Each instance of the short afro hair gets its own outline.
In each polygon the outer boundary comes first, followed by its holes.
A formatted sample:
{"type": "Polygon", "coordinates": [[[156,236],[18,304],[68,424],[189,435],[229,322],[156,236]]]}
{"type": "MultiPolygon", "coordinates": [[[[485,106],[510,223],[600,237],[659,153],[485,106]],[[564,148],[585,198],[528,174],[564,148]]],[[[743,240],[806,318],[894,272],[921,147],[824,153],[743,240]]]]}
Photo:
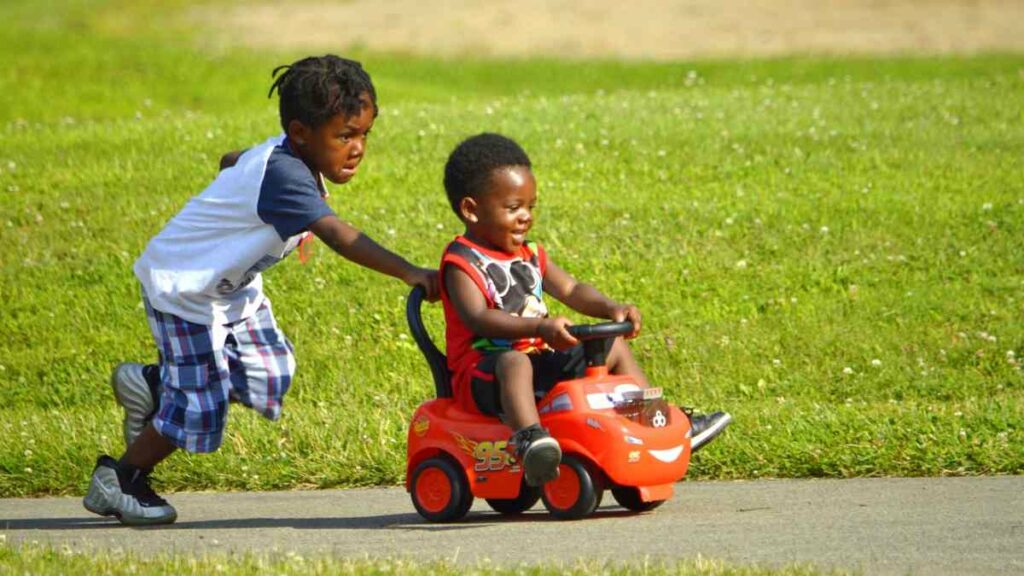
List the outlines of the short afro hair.
{"type": "Polygon", "coordinates": [[[459,144],[450,155],[445,166],[444,183],[450,205],[455,213],[461,217],[459,206],[464,197],[478,198],[486,192],[493,170],[505,167],[521,166],[531,168],[531,162],[527,154],[515,141],[502,135],[491,133],[482,133],[466,139],[459,144]]]}
{"type": "Polygon", "coordinates": [[[273,83],[268,94],[268,99],[276,91],[280,98],[279,107],[281,124],[286,133],[291,120],[297,120],[311,128],[317,128],[339,113],[349,116],[358,115],[365,104],[361,97],[367,93],[375,118],[378,112],[376,92],[369,75],[359,62],[332,55],[326,55],[321,57],[307,57],[292,64],[279,66],[272,71],[273,83]]]}

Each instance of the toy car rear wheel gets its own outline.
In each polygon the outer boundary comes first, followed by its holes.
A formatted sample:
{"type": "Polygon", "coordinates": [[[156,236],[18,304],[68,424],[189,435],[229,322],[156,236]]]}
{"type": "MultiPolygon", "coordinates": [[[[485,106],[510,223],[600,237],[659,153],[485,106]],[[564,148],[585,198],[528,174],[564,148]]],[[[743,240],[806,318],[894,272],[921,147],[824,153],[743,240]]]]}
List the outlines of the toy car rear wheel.
{"type": "Polygon", "coordinates": [[[626,487],[617,487],[611,489],[612,494],[617,503],[629,510],[637,512],[643,512],[655,509],[666,501],[660,500],[644,502],[641,498],[639,489],[635,487],[626,487]]]}
{"type": "Polygon", "coordinates": [[[591,472],[587,465],[575,456],[569,455],[563,457],[559,470],[559,477],[542,485],[542,499],[545,506],[552,515],[559,519],[572,520],[582,518],[591,514],[600,504],[603,494],[603,485],[600,476],[591,472]]]}
{"type": "Polygon", "coordinates": [[[504,515],[518,515],[532,508],[541,498],[541,489],[536,487],[531,487],[523,481],[520,488],[520,492],[517,497],[509,499],[487,499],[486,501],[492,509],[504,515]]]}
{"type": "Polygon", "coordinates": [[[447,522],[457,520],[465,516],[473,502],[473,496],[461,471],[446,458],[430,458],[419,464],[413,472],[410,492],[413,503],[419,514],[429,521],[438,522],[447,522]]]}

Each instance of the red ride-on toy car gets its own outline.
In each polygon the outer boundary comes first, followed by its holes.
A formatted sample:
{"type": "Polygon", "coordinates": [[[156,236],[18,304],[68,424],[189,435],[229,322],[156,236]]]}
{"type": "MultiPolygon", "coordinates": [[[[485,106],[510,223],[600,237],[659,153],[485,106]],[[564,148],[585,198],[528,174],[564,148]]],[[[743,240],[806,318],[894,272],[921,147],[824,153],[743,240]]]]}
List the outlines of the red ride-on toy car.
{"type": "Polygon", "coordinates": [[[406,313],[410,328],[431,369],[438,397],[420,404],[411,421],[408,436],[406,487],[418,512],[427,520],[441,522],[458,520],[468,512],[475,497],[484,498],[494,511],[509,515],[520,514],[532,508],[540,498],[551,514],[560,519],[579,519],[592,513],[599,505],[606,487],[620,505],[635,512],[654,509],[673,495],[673,484],[685,477],[690,457],[690,418],[662,398],[660,388],[641,388],[631,377],[610,375],[604,363],[613,338],[633,330],[629,322],[571,326],[570,332],[583,343],[587,364],[585,377],[558,383],[538,404],[541,422],[560,443],[563,453],[559,477],[538,488],[528,486],[509,440],[514,432],[497,419],[465,411],[454,402],[445,357],[432,342],[422,322],[420,309],[425,292],[415,287],[408,300],[406,313]]]}

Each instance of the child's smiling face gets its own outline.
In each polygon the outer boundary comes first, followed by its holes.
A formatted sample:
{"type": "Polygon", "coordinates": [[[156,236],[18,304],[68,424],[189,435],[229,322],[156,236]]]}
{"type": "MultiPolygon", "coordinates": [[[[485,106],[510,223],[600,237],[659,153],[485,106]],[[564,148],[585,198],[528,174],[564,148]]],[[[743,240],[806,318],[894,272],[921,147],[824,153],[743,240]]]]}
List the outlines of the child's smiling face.
{"type": "Polygon", "coordinates": [[[525,243],[526,236],[533,223],[533,211],[537,203],[536,182],[531,170],[524,166],[508,166],[496,169],[491,173],[488,188],[479,198],[464,197],[461,208],[467,232],[470,239],[488,248],[509,253],[514,252],[525,243]]]}
{"type": "Polygon", "coordinates": [[[296,152],[310,169],[321,174],[328,180],[336,184],[346,183],[354,177],[365,152],[369,133],[375,120],[374,110],[368,95],[364,95],[362,111],[357,115],[337,114],[321,125],[315,128],[311,128],[295,120],[289,127],[288,136],[296,152]]]}

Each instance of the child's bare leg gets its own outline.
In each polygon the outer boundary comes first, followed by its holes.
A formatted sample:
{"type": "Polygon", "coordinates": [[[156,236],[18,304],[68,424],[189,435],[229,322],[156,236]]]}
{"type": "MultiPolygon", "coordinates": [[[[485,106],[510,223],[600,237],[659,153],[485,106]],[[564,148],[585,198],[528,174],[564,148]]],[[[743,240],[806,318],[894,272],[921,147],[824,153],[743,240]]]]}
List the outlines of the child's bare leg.
{"type": "Polygon", "coordinates": [[[122,457],[121,462],[142,470],[150,470],[176,450],[176,446],[157,432],[150,422],[128,448],[122,457]]]}
{"type": "Polygon", "coordinates": [[[526,354],[519,352],[505,352],[500,355],[495,366],[495,375],[500,387],[500,395],[505,423],[515,431],[539,423],[539,418],[536,407],[532,382],[533,374],[532,364],[526,354]]]}
{"type": "Polygon", "coordinates": [[[522,462],[526,483],[532,486],[538,486],[557,477],[559,473],[558,468],[562,453],[557,441],[549,435],[547,431],[540,426],[533,389],[533,367],[529,357],[521,352],[505,352],[497,360],[495,367],[495,375],[500,387],[500,395],[505,423],[515,431],[511,441],[516,447],[516,456],[522,462]]]}
{"type": "Polygon", "coordinates": [[[618,375],[629,375],[633,377],[641,387],[647,387],[648,383],[644,373],[632,355],[628,345],[623,338],[617,337],[614,342],[608,356],[607,361],[610,373],[618,375]]]}

